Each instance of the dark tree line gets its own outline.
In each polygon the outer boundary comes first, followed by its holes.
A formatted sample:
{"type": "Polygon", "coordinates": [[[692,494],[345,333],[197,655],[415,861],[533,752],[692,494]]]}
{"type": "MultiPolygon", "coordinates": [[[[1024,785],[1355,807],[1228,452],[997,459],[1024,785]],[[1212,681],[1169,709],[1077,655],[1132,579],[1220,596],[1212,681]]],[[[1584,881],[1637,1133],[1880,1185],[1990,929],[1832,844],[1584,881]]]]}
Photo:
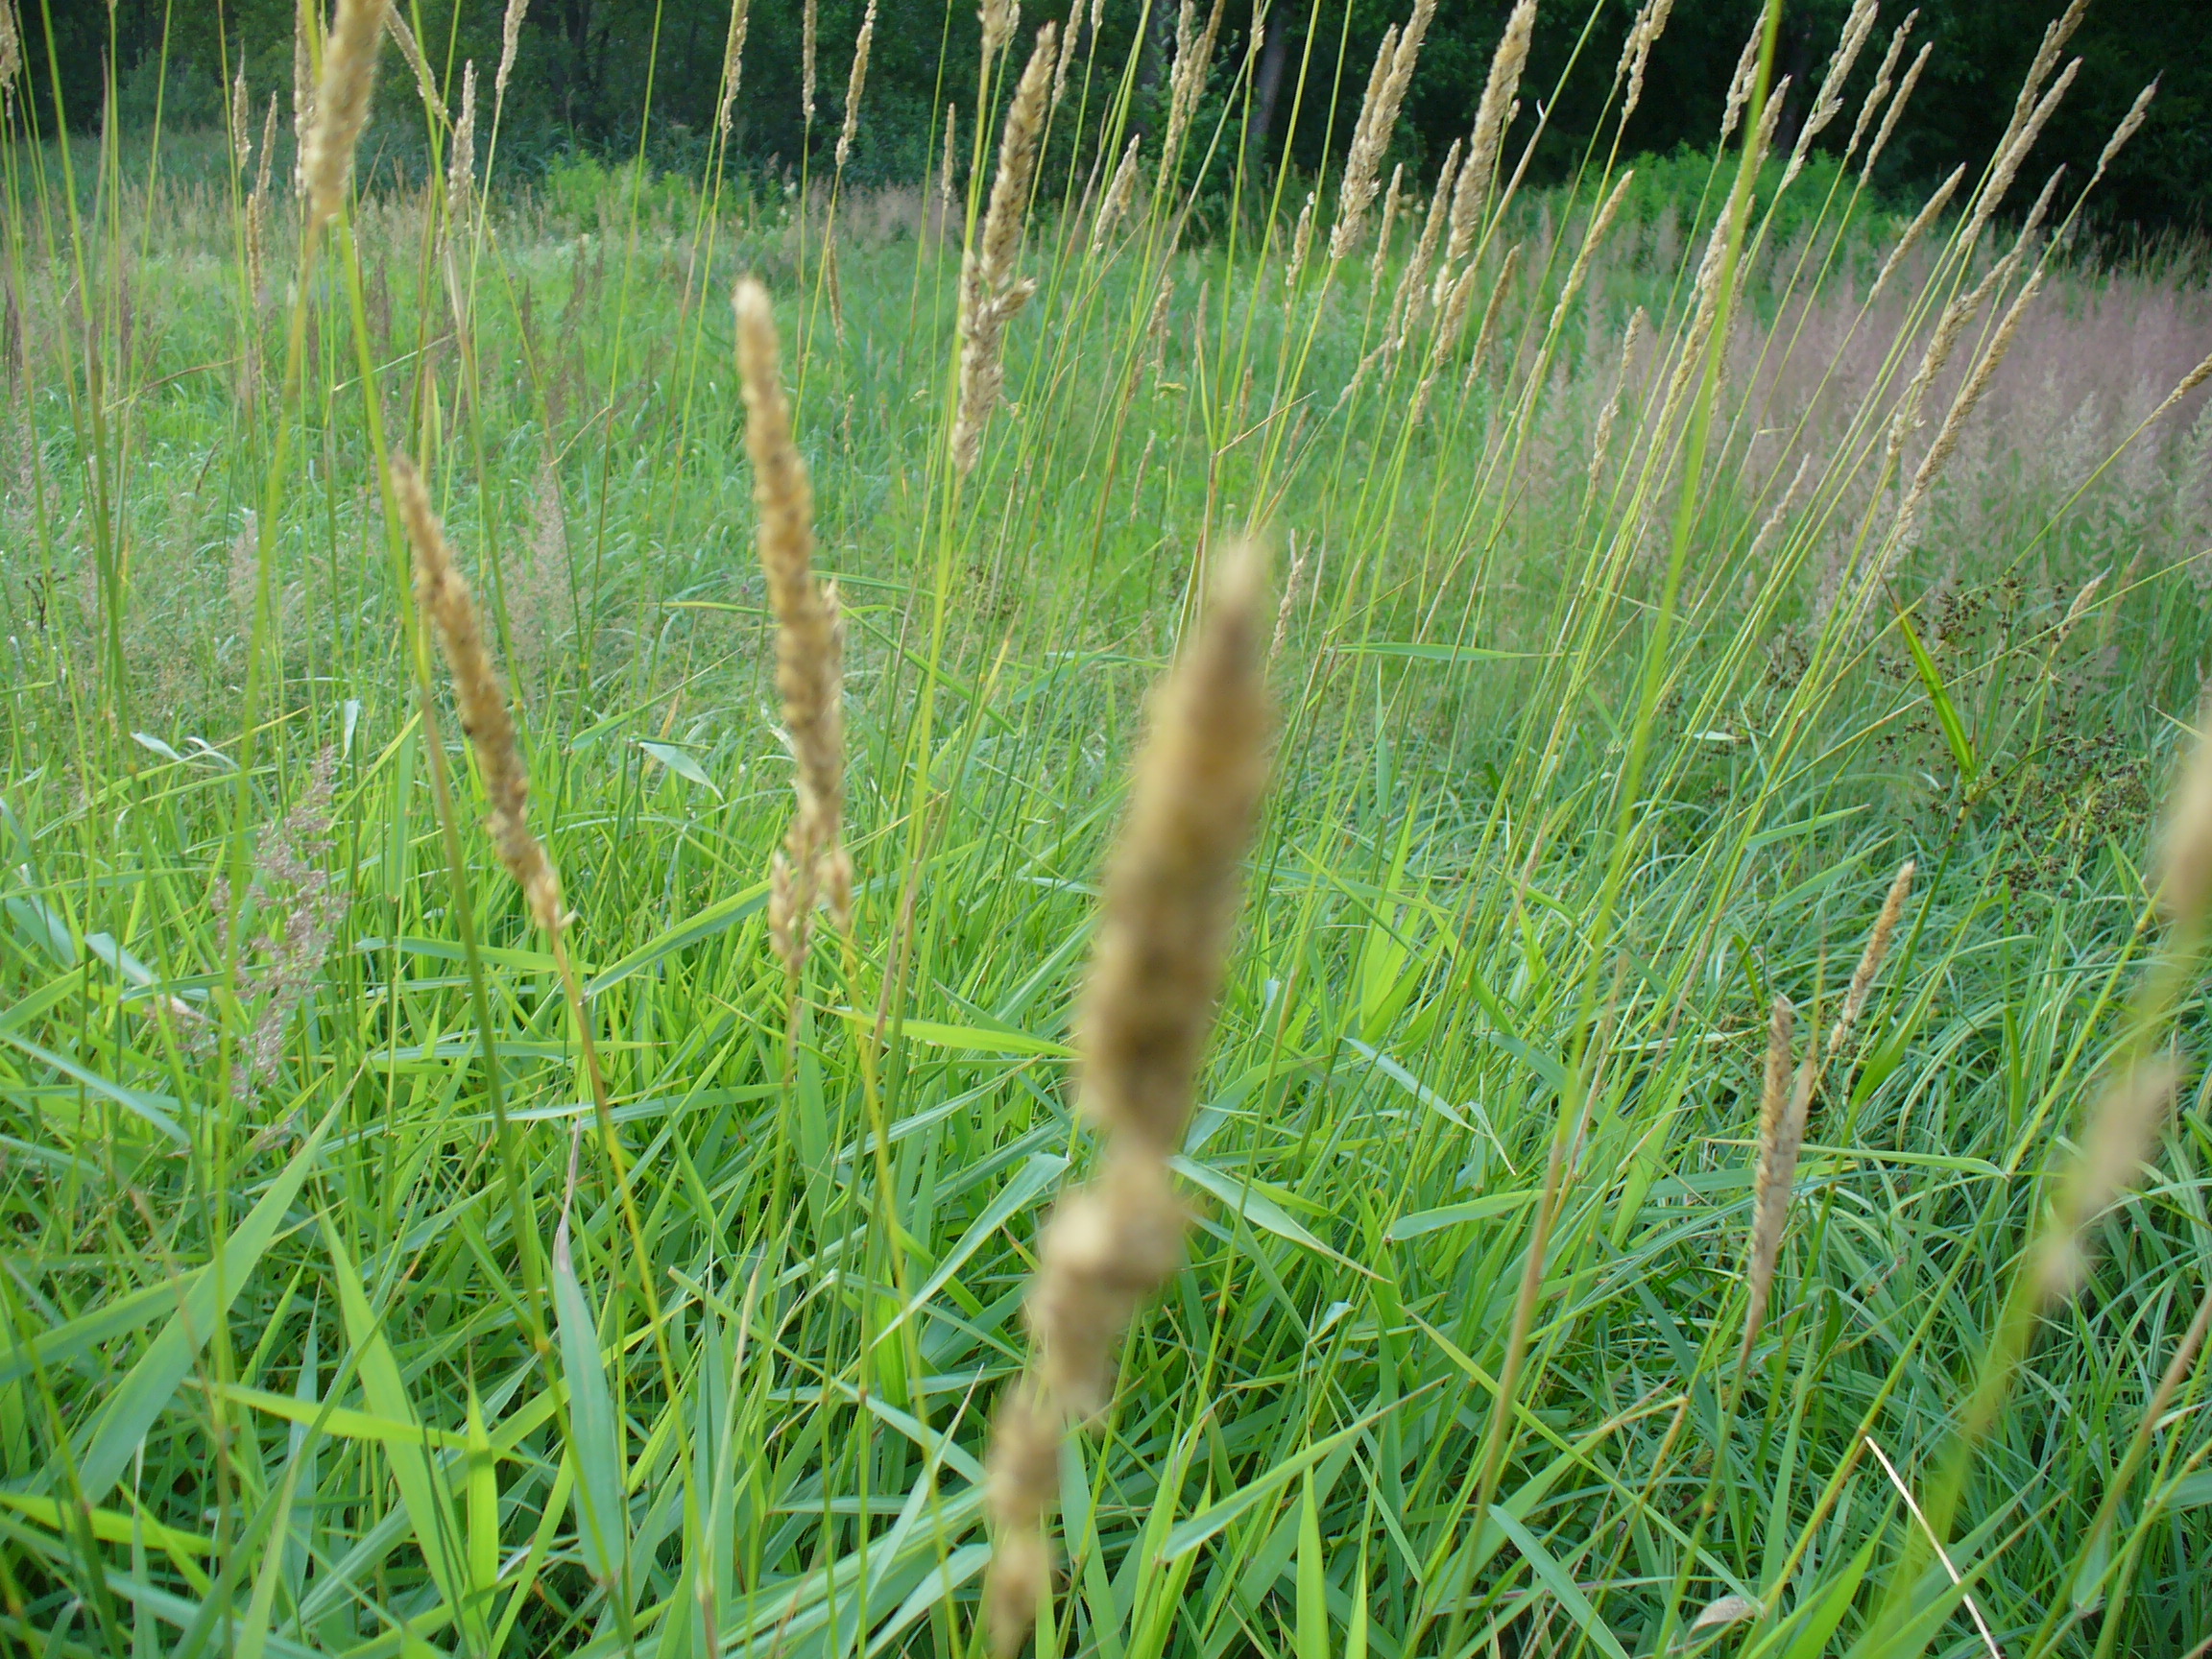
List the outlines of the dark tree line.
{"type": "MultiPolygon", "coordinates": [[[[525,169],[566,152],[647,153],[677,165],[702,151],[713,119],[730,0],[531,0],[501,140],[506,161],[525,169]]],[[[2212,215],[2212,67],[2204,0],[2098,0],[2071,47],[2084,66],[2038,154],[2084,180],[2109,132],[2144,83],[2161,78],[2152,116],[2101,186],[2097,219],[2105,229],[2149,234],[2203,228],[2212,215]]],[[[289,109],[294,0],[19,0],[40,124],[54,119],[54,80],[72,127],[97,126],[111,61],[119,122],[145,126],[160,93],[166,119],[190,125],[217,117],[223,66],[244,63],[257,109],[275,90],[289,109]]],[[[2043,28],[2062,0],[1923,0],[1915,37],[1936,43],[1930,67],[1879,175],[1902,198],[1990,152],[2043,28]]],[[[1378,39],[1407,0],[1276,0],[1250,90],[1250,145],[1312,171],[1340,155],[1378,39]]],[[[918,178],[930,155],[934,112],[956,102],[966,133],[978,24],[967,0],[881,0],[853,168],[872,180],[918,178]]],[[[820,0],[816,121],[802,120],[800,0],[753,0],[733,147],[747,164],[790,166],[835,144],[848,65],[865,0],[820,0]]],[[[1736,56],[1760,9],[1757,0],[1682,0],[1652,60],[1646,95],[1628,130],[1631,149],[1661,152],[1711,143],[1736,56]]],[[[1393,157],[1420,173],[1468,126],[1509,0],[1442,0],[1406,106],[1393,157]]],[[[1524,85],[1523,132],[1541,99],[1562,138],[1585,138],[1596,127],[1633,7],[1625,0],[1599,0],[1596,17],[1572,2],[1544,8],[1524,85]]],[[[1138,51],[1139,121],[1155,116],[1173,45],[1172,1],[1107,0],[1094,60],[1094,101],[1138,51]]],[[[486,81],[498,55],[504,0],[405,0],[432,63],[457,86],[464,59],[475,59],[486,81]]],[[[1787,0],[1778,65],[1803,89],[1819,77],[1849,0],[1787,0]]],[[[1255,0],[1226,0],[1213,106],[1228,95],[1254,24],[1255,0]]],[[[408,78],[387,61],[380,139],[403,157],[411,131],[408,78]]],[[[1903,0],[1892,0],[1851,85],[1861,94],[1903,0]]],[[[1563,166],[1578,146],[1551,142],[1548,164],[1563,166]]],[[[1028,11],[1023,32],[1064,12],[1028,11]]]]}

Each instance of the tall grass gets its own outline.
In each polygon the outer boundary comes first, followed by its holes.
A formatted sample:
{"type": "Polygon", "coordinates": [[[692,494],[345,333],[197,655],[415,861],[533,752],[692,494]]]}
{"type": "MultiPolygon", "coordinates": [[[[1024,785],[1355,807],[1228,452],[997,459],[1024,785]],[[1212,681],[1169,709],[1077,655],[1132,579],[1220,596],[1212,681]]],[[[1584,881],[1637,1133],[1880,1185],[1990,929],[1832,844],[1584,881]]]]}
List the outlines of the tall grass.
{"type": "Polygon", "coordinates": [[[1036,1484],[1052,1555],[1039,1650],[1149,1655],[2186,1653],[2206,1642],[2208,1132],[2197,967],[2201,771],[2160,853],[2155,809],[2197,729],[2212,565],[2212,304],[2187,258],[2117,268],[2073,239],[2075,181],[2034,197],[2033,132],[2070,75],[2056,29],[2008,138],[1928,215],[1867,183],[1916,47],[1780,91],[1768,12],[1711,154],[1630,158],[1619,133],[1665,12],[1638,25],[1600,132],[1568,139],[1506,46],[1443,181],[1387,173],[1390,86],[1417,69],[1420,12],[1385,44],[1351,181],[1266,176],[1244,151],[1257,45],[1186,10],[1156,97],[1072,15],[1046,31],[988,7],[983,62],[947,67],[946,177],[902,191],[847,188],[830,142],[795,178],[696,177],[577,164],[525,188],[500,176],[497,118],[425,39],[435,110],[393,54],[371,132],[416,120],[434,164],[412,184],[361,162],[313,224],[276,127],[135,142],[36,131],[34,100],[8,102],[0,570],[11,658],[0,799],[0,1631],[36,1653],[974,1653],[982,1640],[989,1425],[1033,1362],[1022,1310],[1056,1202],[1110,1165],[1078,1104],[1081,985],[1147,687],[1195,641],[1218,565],[1247,537],[1274,551],[1273,760],[1194,1114],[1163,1148],[1191,1223],[1179,1268],[1118,1336],[1110,1401],[1036,1484]],[[842,784],[823,916],[784,865],[795,765],[820,807],[838,709],[779,684],[776,620],[843,628],[842,784]],[[414,607],[407,530],[436,520],[482,616],[457,703],[414,607]],[[811,568],[760,559],[751,438],[781,547],[811,478],[811,568]],[[510,832],[539,836],[558,887],[511,880],[510,832]],[[1785,98],[1833,144],[1769,156],[1785,98]]]}

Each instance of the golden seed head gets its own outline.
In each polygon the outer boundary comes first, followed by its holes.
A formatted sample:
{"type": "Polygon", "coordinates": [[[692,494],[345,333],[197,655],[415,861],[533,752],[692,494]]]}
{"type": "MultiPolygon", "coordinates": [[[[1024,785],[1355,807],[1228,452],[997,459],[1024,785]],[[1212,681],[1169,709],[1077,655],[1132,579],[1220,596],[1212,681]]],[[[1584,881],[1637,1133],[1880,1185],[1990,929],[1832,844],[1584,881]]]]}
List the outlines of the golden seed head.
{"type": "Polygon", "coordinates": [[[528,781],[505,690],[488,649],[469,585],[459,571],[418,469],[404,454],[393,454],[388,470],[393,495],[414,557],[415,589],[419,610],[433,628],[448,666],[463,729],[476,755],[491,810],[485,823],[502,862],[520,887],[535,923],[550,935],[561,926],[560,886],[553,865],[527,823],[528,781]]]}
{"type": "Polygon", "coordinates": [[[1134,775],[1131,801],[1101,898],[1099,933],[1081,1012],[1084,1104],[1094,1120],[1166,1157],[1181,1142],[1236,913],[1242,858],[1266,777],[1269,713],[1264,680],[1266,582],[1262,555],[1247,544],[1224,552],[1210,612],[1198,636],[1154,695],[1147,736],[1134,775]]]}
{"type": "Polygon", "coordinates": [[[1934,42],[1926,42],[1915,57],[1882,120],[1862,170],[1862,182],[1870,176],[1873,167],[1884,150],[1909,104],[1932,54],[1934,42]]]}
{"type": "Polygon", "coordinates": [[[989,205],[976,246],[964,254],[959,313],[960,386],[951,442],[954,466],[964,476],[979,458],[982,430],[999,400],[1003,377],[1002,330],[1035,292],[1034,280],[1014,278],[1054,58],[1055,25],[1044,24],[1006,113],[989,205]]]}
{"type": "MultiPolygon", "coordinates": [[[[250,101],[242,64],[234,78],[228,117],[234,170],[242,175],[251,158],[252,139],[250,128],[250,101]]],[[[5,57],[5,41],[0,39],[0,59],[5,57]]],[[[7,10],[6,0],[0,0],[0,13],[7,10]]],[[[0,23],[0,32],[4,32],[10,25],[0,23]]]]}
{"type": "Polygon", "coordinates": [[[1535,0],[1520,0],[1509,16],[1493,59],[1469,144],[1469,160],[1459,177],[1451,210],[1451,232],[1446,260],[1448,267],[1464,259],[1474,247],[1508,118],[1528,52],[1535,14],[1535,0]]]}
{"type": "Polygon", "coordinates": [[[1137,166],[1141,135],[1132,132],[1127,142],[1122,156],[1100,205],[1091,243],[1091,252],[1094,255],[1100,252],[1119,221],[1127,212],[1133,200],[1137,181],[1137,166]]]}
{"type": "Polygon", "coordinates": [[[1856,155],[1867,127],[1892,88],[1895,68],[1918,14],[1915,10],[1909,12],[1894,32],[1872,84],[1863,103],[1844,153],[1844,165],[1856,155]]]}
{"type": "Polygon", "coordinates": [[[876,0],[869,0],[857,36],[851,65],[842,125],[835,152],[835,166],[841,173],[847,164],[857,126],[858,112],[865,84],[877,14],[876,0]]]}
{"type": "Polygon", "coordinates": [[[324,54],[324,69],[314,96],[313,122],[302,152],[312,226],[324,226],[340,211],[361,132],[368,119],[377,55],[390,0],[340,0],[324,54]]]}
{"type": "Polygon", "coordinates": [[[2203,918],[2212,890],[2212,726],[2207,725],[2205,709],[2200,708],[2200,733],[2169,794],[2158,852],[2160,906],[2171,921],[2196,924],[2203,918]]]}
{"type": "Polygon", "coordinates": [[[2099,176],[2105,171],[2109,163],[2139,129],[2147,118],[2150,106],[2157,91],[2160,78],[2154,78],[2152,83],[2143,87],[2101,153],[2096,171],[2099,176]]]}
{"type": "Polygon", "coordinates": [[[1402,35],[1394,28],[1387,30],[1379,50],[1348,152],[1329,250],[1332,264],[1341,260],[1357,246],[1363,231],[1365,216],[1379,189],[1380,164],[1390,143],[1398,114],[1434,9],[1434,0],[1416,0],[1402,35]]]}
{"type": "Polygon", "coordinates": [[[448,166],[446,204],[448,236],[469,221],[474,182],[474,142],[476,108],[476,79],[472,59],[466,62],[460,101],[460,114],[454,126],[448,166]]]}
{"type": "MultiPolygon", "coordinates": [[[[502,102],[518,48],[521,29],[527,13],[528,0],[507,0],[502,19],[501,52],[494,79],[495,104],[502,102]]],[[[743,0],[736,0],[740,8],[743,0]]]]}
{"type": "Polygon", "coordinates": [[[1839,1017],[1828,1039],[1827,1053],[1832,1059],[1848,1039],[1864,1008],[1873,982],[1886,957],[1910,892],[1916,868],[1915,861],[1909,858],[1902,864],[1893,878],[1856,968],[1839,1017]]]}
{"type": "Polygon", "coordinates": [[[984,1600],[992,1642],[1000,1656],[1019,1650],[1050,1580],[1043,1526],[1057,1486],[1057,1450],[1065,1422],[1096,1414],[1110,1400],[1113,1353],[1137,1308],[1173,1274],[1180,1260],[1186,1216],[1173,1191],[1167,1160],[1183,1139],[1236,912],[1240,870],[1266,775],[1265,580],[1259,553],[1241,544],[1227,550],[1201,631],[1155,692],[1146,740],[1135,769],[1130,807],[1108,870],[1097,942],[1081,1015],[1085,1106],[1107,1135],[1107,1154],[1094,1182],[1065,1197],[1039,1238],[1039,1268],[1026,1303],[1038,1358],[1002,1406],[990,1450],[988,1502],[996,1538],[984,1600]]]}
{"type": "Polygon", "coordinates": [[[1794,1173],[1815,1071],[1813,1056],[1808,1055],[1791,1083],[1791,1067],[1794,1014],[1787,998],[1777,995],[1771,1006],[1762,1096],[1753,1198],[1754,1223],[1746,1274],[1748,1305],[1738,1364],[1748,1357],[1764,1319],[1786,1224],[1794,1173]]]}
{"type": "Polygon", "coordinates": [[[843,792],[842,670],[843,639],[834,589],[822,588],[813,572],[813,502],[806,469],[793,440],[789,406],[781,382],[780,345],[767,291],[749,276],[739,281],[733,296],[740,385],[747,411],[746,444],[754,470],[754,493],[759,517],[757,548],[777,623],[778,682],[783,722],[795,763],[796,812],[771,875],[771,935],[788,975],[796,979],[805,961],[814,902],[826,896],[840,928],[848,919],[851,878],[841,847],[843,792]]]}
{"type": "Polygon", "coordinates": [[[449,119],[428,63],[397,0],[388,0],[385,21],[386,27],[416,81],[420,96],[425,108],[438,122],[445,123],[449,119]]]}
{"type": "Polygon", "coordinates": [[[804,0],[802,26],[802,86],[804,120],[810,125],[815,113],[816,66],[817,60],[818,10],[817,0],[804,0]]]}

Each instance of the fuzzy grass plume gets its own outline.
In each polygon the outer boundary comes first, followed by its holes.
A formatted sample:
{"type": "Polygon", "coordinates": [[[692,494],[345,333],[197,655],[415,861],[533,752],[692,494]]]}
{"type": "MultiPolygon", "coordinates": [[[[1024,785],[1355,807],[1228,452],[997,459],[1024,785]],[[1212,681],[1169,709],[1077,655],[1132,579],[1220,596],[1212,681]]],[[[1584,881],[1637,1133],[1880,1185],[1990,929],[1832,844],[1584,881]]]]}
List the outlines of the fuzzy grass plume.
{"type": "Polygon", "coordinates": [[[417,603],[434,631],[448,666],[464,731],[476,754],[491,808],[486,823],[503,865],[521,889],[535,924],[549,936],[559,931],[562,912],[560,881],[547,854],[528,824],[528,780],[504,685],[491,657],[469,586],[460,572],[418,469],[405,454],[394,454],[389,465],[390,484],[413,556],[417,603]]]}
{"type": "Polygon", "coordinates": [[[980,236],[964,256],[959,305],[959,395],[950,441],[955,469],[965,476],[979,460],[982,430],[1000,398],[1003,382],[1003,330],[1035,293],[1035,280],[1014,276],[1054,60],[1055,26],[1048,22],[1039,30],[1033,52],[1017,85],[1001,132],[998,166],[980,236]]]}
{"type": "Polygon", "coordinates": [[[1252,834],[1268,769],[1266,574],[1258,549],[1242,544],[1227,552],[1199,636],[1155,694],[1145,744],[1134,769],[1130,805],[1105,879],[1097,942],[1079,1015],[1083,1109],[1105,1135],[1103,1162],[1094,1181],[1064,1199],[1040,1239],[1040,1264],[1026,1305],[1037,1350],[1034,1365],[1002,1405],[990,1454],[988,1505],[998,1532],[985,1607],[993,1647],[1003,1656],[1021,1648],[1049,1580],[1049,1553],[1042,1527],[1057,1484],[1057,1451],[1066,1423],[1095,1415],[1110,1400],[1113,1350],[1135,1309],[1170,1277],[1180,1258],[1185,1215],[1169,1183],[1168,1161],[1183,1142],[1238,904],[1242,858],[1252,834]]]}
{"type": "Polygon", "coordinates": [[[302,151],[302,168],[310,208],[310,224],[319,228],[341,210],[359,137],[369,118],[377,53],[390,0],[341,0],[325,47],[323,71],[313,98],[312,119],[302,151]]]}
{"type": "Polygon", "coordinates": [[[797,983],[809,950],[813,909],[818,899],[826,902],[834,925],[842,930],[851,916],[851,866],[840,838],[843,797],[842,635],[834,589],[818,585],[813,572],[813,499],[806,470],[793,440],[790,411],[781,382],[780,344],[767,289],[755,279],[743,278],[733,292],[737,358],[759,524],[757,549],[777,624],[778,684],[786,732],[796,766],[797,810],[771,871],[770,927],[773,946],[791,982],[797,983]]]}

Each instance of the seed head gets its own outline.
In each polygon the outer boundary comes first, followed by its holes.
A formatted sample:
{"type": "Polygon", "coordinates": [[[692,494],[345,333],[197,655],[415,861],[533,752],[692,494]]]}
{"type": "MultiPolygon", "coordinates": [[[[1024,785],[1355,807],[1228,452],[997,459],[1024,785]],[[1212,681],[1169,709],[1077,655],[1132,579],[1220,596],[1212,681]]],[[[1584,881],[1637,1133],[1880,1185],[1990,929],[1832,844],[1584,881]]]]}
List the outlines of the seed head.
{"type": "Polygon", "coordinates": [[[1493,59],[1469,144],[1467,165],[1460,171],[1451,211],[1451,231],[1446,257],[1447,267],[1460,263],[1474,248],[1503,134],[1529,48],[1535,12],[1535,0],[1520,0],[1508,17],[1493,59]]]}
{"type": "Polygon", "coordinates": [[[1387,29],[1378,54],[1353,136],[1340,187],[1337,214],[1330,241],[1330,261],[1338,262],[1356,247],[1363,230],[1365,215],[1377,193],[1381,161],[1389,145],[1400,110],[1436,0],[1416,0],[1403,33],[1387,29]]]}
{"type": "Polygon", "coordinates": [[[771,874],[771,934],[789,979],[797,981],[808,952],[814,901],[824,898],[839,929],[849,922],[850,868],[841,844],[843,790],[842,632],[834,590],[818,585],[813,570],[812,495],[805,465],[793,441],[789,408],[781,383],[779,340],[766,289],[751,277],[740,279],[733,295],[740,384],[747,410],[746,444],[754,467],[754,493],[759,517],[758,552],[778,627],[778,680],[783,721],[795,762],[797,810],[771,874]]]}
{"type": "Polygon", "coordinates": [[[865,84],[877,14],[876,0],[869,0],[857,36],[850,71],[843,121],[835,153],[835,166],[842,173],[848,161],[856,128],[861,98],[865,84]]]}
{"type": "Polygon", "coordinates": [[[446,123],[449,118],[425,58],[397,0],[388,0],[386,26],[416,80],[420,98],[436,122],[446,123]]]}
{"type": "Polygon", "coordinates": [[[804,119],[810,126],[814,118],[816,79],[818,25],[818,0],[804,0],[802,26],[802,85],[804,119]]]}
{"type": "MultiPolygon", "coordinates": [[[[520,33],[527,13],[528,0],[508,0],[502,16],[501,52],[495,74],[495,105],[502,104],[506,87],[518,51],[520,33]]],[[[744,0],[735,0],[735,10],[741,14],[744,0]]]]}
{"type": "Polygon", "coordinates": [[[1122,156],[1101,202],[1091,243],[1091,252],[1095,255],[1102,252],[1118,224],[1127,213],[1133,201],[1138,176],[1137,167],[1141,135],[1133,132],[1127,142],[1122,156]]]}
{"type": "Polygon", "coordinates": [[[550,936],[561,925],[561,890],[553,865],[527,823],[528,781],[503,685],[490,654],[468,583],[459,571],[418,470],[404,454],[394,454],[388,467],[391,488],[414,559],[416,599],[420,611],[433,628],[447,663],[463,729],[476,754],[491,809],[486,822],[501,861],[521,889],[534,922],[550,936]]]}
{"type": "Polygon", "coordinates": [[[1740,1369],[1748,1358],[1764,1320],[1783,1238],[1815,1073],[1814,1058],[1809,1055],[1790,1081],[1794,1012],[1787,998],[1776,996],[1770,1013],[1754,1187],[1754,1225],[1746,1274],[1748,1303],[1739,1358],[1740,1369]]]}
{"type": "Polygon", "coordinates": [[[1873,144],[1869,147],[1862,172],[1862,183],[1867,179],[1911,100],[1932,54],[1933,42],[1924,43],[1914,59],[1882,120],[1873,144]]]}
{"type": "Polygon", "coordinates": [[[1887,954],[1911,888],[1917,864],[1910,858],[1903,863],[1893,878],[1856,968],[1841,1011],[1828,1040],[1827,1054],[1832,1060],[1848,1039],[1864,1007],[1873,982],[1887,954]]]}
{"type": "Polygon", "coordinates": [[[368,119],[378,46],[390,0],[340,0],[324,56],[324,69],[314,96],[314,120],[306,141],[303,164],[313,228],[326,224],[340,212],[360,134],[368,119]]]}
{"type": "Polygon", "coordinates": [[[1130,806],[1107,875],[1096,948],[1080,1017],[1084,1109],[1108,1139],[1104,1164],[1094,1182],[1065,1198],[1039,1239],[1040,1266],[1027,1302],[1038,1358],[1001,1408],[990,1451],[988,1502],[997,1536],[985,1599],[994,1647],[1003,1656],[1019,1650],[1050,1575],[1043,1527],[1056,1484],[1057,1449],[1065,1423],[1096,1414],[1110,1399],[1112,1355],[1132,1313],[1176,1270],[1186,1218],[1169,1181],[1168,1160],[1184,1137],[1238,898],[1239,875],[1266,775],[1265,593],[1260,556],[1242,545],[1227,552],[1201,633],[1155,694],[1145,744],[1135,770],[1130,806]]]}
{"type": "Polygon", "coordinates": [[[1856,155],[1866,128],[1892,89],[1894,72],[1906,42],[1917,17],[1917,9],[1909,12],[1894,32],[1858,115],[1844,154],[1844,165],[1856,155]]]}
{"type": "Polygon", "coordinates": [[[1014,268],[1021,242],[1054,57],[1054,24],[1041,27],[1032,55],[1018,84],[1005,119],[989,205],[978,241],[964,256],[959,319],[960,390],[950,448],[957,470],[966,475],[979,458],[982,430],[999,400],[1003,378],[1002,349],[1004,326],[1026,303],[1036,288],[1033,279],[1015,280],[1014,268]]]}

